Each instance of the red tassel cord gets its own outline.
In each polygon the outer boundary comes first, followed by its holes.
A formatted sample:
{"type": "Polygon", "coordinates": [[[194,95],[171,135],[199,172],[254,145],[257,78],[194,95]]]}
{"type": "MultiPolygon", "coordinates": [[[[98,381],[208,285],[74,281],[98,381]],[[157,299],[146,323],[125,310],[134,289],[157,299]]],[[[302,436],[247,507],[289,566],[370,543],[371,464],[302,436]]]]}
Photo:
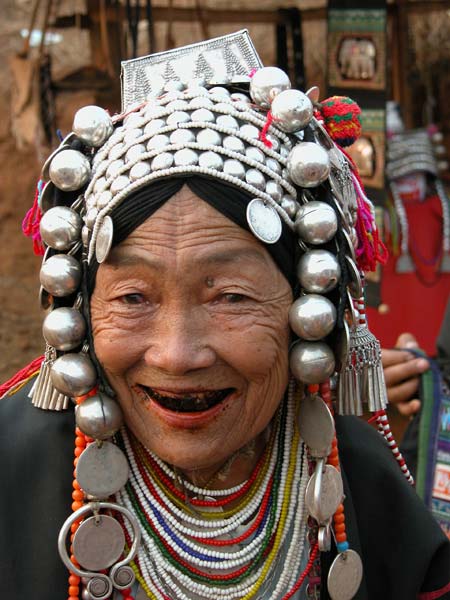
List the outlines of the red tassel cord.
{"type": "Polygon", "coordinates": [[[36,190],[32,207],[28,211],[22,223],[22,230],[25,236],[32,238],[34,254],[40,256],[44,255],[45,248],[41,238],[39,229],[42,213],[38,203],[44,187],[44,180],[39,180],[37,184],[36,190]]]}

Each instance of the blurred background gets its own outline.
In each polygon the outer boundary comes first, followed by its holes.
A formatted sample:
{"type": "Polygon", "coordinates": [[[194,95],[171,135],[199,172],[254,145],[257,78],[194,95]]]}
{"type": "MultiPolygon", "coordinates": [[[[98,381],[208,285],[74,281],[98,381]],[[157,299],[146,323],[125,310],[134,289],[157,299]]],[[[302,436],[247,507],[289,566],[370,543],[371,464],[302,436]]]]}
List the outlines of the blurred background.
{"type": "Polygon", "coordinates": [[[3,359],[0,364],[1,382],[43,351],[41,328],[43,314],[37,298],[40,257],[33,255],[33,242],[21,234],[21,222],[32,205],[42,163],[61,137],[69,134],[76,109],[87,104],[99,104],[113,113],[120,111],[120,61],[247,28],[265,65],[277,65],[289,71],[294,86],[306,90],[312,86],[320,87],[320,100],[334,94],[351,95],[363,108],[363,137],[349,150],[361,170],[368,194],[376,202],[379,224],[391,253],[389,264],[369,279],[369,324],[385,346],[392,346],[401,331],[413,331],[423,348],[433,356],[435,339],[450,290],[449,218],[447,185],[450,181],[448,162],[450,139],[450,1],[424,0],[361,1],[335,0],[291,0],[287,2],[262,0],[1,0],[0,49],[3,67],[0,74],[0,235],[2,252],[0,262],[0,334],[3,359]]]}

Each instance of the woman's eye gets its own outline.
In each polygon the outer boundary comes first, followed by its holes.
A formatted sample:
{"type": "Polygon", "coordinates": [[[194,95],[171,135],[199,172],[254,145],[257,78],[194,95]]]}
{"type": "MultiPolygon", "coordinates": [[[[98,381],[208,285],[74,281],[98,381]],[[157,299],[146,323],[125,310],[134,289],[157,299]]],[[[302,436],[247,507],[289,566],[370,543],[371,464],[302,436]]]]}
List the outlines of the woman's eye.
{"type": "Polygon", "coordinates": [[[227,293],[223,295],[224,300],[229,303],[237,303],[241,302],[245,300],[245,296],[243,294],[235,293],[227,293]]]}
{"type": "Polygon", "coordinates": [[[142,304],[146,301],[145,300],[143,295],[139,293],[131,293],[120,297],[120,301],[128,305],[135,305],[142,304]]]}

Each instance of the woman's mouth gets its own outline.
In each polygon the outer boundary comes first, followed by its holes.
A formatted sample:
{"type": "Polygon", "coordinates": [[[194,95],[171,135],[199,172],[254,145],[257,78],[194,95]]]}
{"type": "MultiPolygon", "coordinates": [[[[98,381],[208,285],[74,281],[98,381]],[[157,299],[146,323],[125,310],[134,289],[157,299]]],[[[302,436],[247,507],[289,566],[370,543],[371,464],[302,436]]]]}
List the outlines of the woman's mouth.
{"type": "Polygon", "coordinates": [[[144,392],[147,398],[151,400],[167,410],[179,413],[198,413],[207,411],[221,403],[227,396],[235,391],[234,387],[217,390],[197,391],[191,390],[184,392],[175,392],[151,388],[147,386],[138,385],[144,392]]]}

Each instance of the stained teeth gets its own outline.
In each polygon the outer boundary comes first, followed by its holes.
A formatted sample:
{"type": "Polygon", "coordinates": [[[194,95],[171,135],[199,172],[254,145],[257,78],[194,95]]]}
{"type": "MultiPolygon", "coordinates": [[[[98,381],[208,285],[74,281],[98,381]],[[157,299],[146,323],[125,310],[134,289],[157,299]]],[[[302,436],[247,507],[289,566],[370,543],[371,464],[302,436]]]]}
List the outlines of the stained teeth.
{"type": "Polygon", "coordinates": [[[184,396],[175,396],[163,395],[151,388],[142,386],[148,397],[165,408],[178,412],[199,412],[207,410],[218,404],[233,390],[230,388],[215,391],[201,392],[184,396]]]}

